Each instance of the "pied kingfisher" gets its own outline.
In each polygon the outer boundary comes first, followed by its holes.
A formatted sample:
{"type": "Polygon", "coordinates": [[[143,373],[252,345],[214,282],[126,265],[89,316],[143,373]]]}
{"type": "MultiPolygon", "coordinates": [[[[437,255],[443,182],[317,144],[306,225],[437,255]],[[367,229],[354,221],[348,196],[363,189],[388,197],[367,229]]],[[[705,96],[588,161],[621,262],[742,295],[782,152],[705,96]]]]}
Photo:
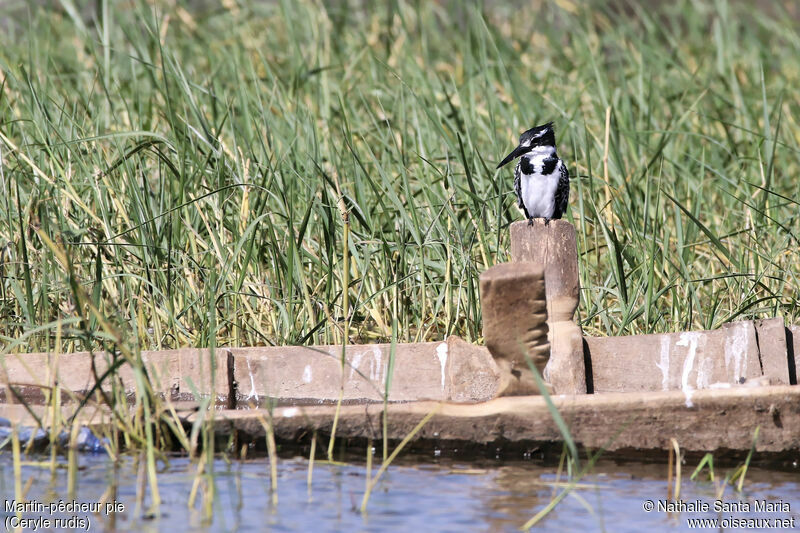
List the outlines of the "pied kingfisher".
{"type": "Polygon", "coordinates": [[[556,154],[555,137],[552,122],[539,126],[535,126],[521,134],[519,144],[497,167],[498,169],[516,158],[521,156],[515,170],[514,188],[518,201],[518,207],[522,209],[531,226],[534,218],[543,218],[548,226],[551,219],[560,219],[567,208],[569,192],[569,174],[565,164],[556,154]]]}

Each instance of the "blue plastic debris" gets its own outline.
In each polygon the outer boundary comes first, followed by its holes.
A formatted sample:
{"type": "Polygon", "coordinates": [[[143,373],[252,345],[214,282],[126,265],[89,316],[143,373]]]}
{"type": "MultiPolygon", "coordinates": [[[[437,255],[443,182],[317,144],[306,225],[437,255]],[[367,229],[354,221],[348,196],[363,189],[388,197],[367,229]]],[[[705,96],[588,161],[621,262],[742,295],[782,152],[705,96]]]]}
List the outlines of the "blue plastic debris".
{"type": "MultiPolygon", "coordinates": [[[[75,444],[77,451],[88,453],[105,453],[106,447],[111,443],[107,437],[99,438],[90,430],[84,426],[79,429],[75,444]]],[[[65,447],[69,447],[70,437],[66,431],[62,431],[58,438],[59,444],[65,447]]]]}
{"type": "MultiPolygon", "coordinates": [[[[87,453],[104,453],[110,442],[108,438],[99,438],[87,427],[84,426],[79,428],[75,443],[75,450],[87,453]]],[[[17,432],[18,438],[23,446],[29,446],[31,439],[34,447],[45,446],[50,443],[50,436],[44,429],[27,426],[17,426],[17,432]]],[[[0,416],[0,448],[3,448],[10,441],[13,431],[11,421],[0,416]]],[[[67,448],[70,446],[70,433],[66,431],[61,431],[57,437],[57,441],[60,446],[67,448]]]]}

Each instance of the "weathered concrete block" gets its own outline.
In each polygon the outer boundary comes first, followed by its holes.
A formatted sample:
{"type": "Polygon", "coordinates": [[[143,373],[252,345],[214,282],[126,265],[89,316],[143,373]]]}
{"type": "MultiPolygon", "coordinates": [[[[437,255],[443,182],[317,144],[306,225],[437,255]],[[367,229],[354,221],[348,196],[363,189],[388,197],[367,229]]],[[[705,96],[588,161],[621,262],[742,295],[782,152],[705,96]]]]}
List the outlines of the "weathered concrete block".
{"type": "MultiPolygon", "coordinates": [[[[214,395],[216,405],[234,408],[237,399],[246,404],[261,405],[266,398],[278,398],[282,401],[331,402],[338,400],[340,387],[344,386],[344,399],[348,401],[382,401],[391,350],[390,344],[348,346],[344,374],[340,366],[341,346],[216,349],[212,358],[211,350],[189,348],[161,351],[145,351],[141,354],[154,392],[175,402],[184,402],[214,395]]],[[[467,343],[452,335],[446,342],[397,345],[389,401],[410,401],[429,399],[463,402],[485,401],[496,396],[499,382],[499,369],[486,348],[467,343]]],[[[61,355],[42,353],[0,355],[0,401],[12,401],[16,397],[7,389],[11,385],[19,397],[30,403],[43,403],[47,391],[57,382],[62,390],[62,401],[67,402],[73,394],[84,395],[94,387],[93,359],[97,375],[102,377],[112,362],[104,352],[93,353],[82,352],[61,355]]],[[[118,382],[130,398],[138,388],[133,369],[126,362],[117,369],[118,382]]],[[[103,391],[111,390],[111,381],[102,382],[103,391]]]]}
{"type": "MultiPolygon", "coordinates": [[[[265,400],[272,398],[299,403],[335,402],[342,390],[343,400],[349,402],[364,401],[383,402],[391,351],[391,344],[347,345],[344,370],[341,364],[342,346],[230,348],[233,358],[233,374],[237,392],[237,402],[240,406],[264,404],[265,400]]],[[[464,402],[484,401],[496,396],[499,378],[497,367],[486,349],[468,344],[456,337],[451,337],[445,342],[399,344],[395,346],[394,363],[388,397],[388,401],[445,400],[464,402]]]]}
{"type": "Polygon", "coordinates": [[[548,338],[551,346],[551,356],[545,371],[545,376],[552,387],[554,394],[583,394],[587,393],[586,373],[583,344],[583,337],[581,328],[574,321],[557,321],[549,324],[548,338]]]}
{"type": "Polygon", "coordinates": [[[543,266],[546,283],[549,322],[572,320],[579,301],[579,281],[575,226],[565,220],[553,220],[546,227],[543,220],[535,219],[531,226],[526,220],[512,223],[510,227],[511,243],[511,262],[532,262],[543,266]]]}
{"type": "MultiPolygon", "coordinates": [[[[154,391],[171,398],[179,394],[181,390],[182,371],[180,363],[182,354],[189,352],[195,352],[195,349],[182,349],[159,351],[142,351],[141,356],[147,369],[154,391]]],[[[120,368],[120,374],[123,378],[123,382],[133,384],[133,376],[128,377],[128,373],[132,373],[131,369],[127,364],[120,368]]],[[[205,391],[208,392],[209,387],[205,387],[205,391]]]]}
{"type": "MultiPolygon", "coordinates": [[[[79,352],[68,354],[40,353],[16,354],[0,354],[0,400],[14,403],[19,400],[29,403],[41,403],[45,401],[50,391],[58,384],[62,392],[62,402],[68,402],[71,398],[70,393],[81,395],[88,393],[94,386],[95,374],[101,378],[113,361],[105,352],[79,352]],[[13,388],[13,394],[8,388],[13,388]]],[[[132,379],[126,379],[124,370],[119,374],[127,394],[134,385],[132,379]]],[[[107,379],[101,385],[102,391],[109,391],[112,383],[107,379]]]]}
{"type": "MultiPolygon", "coordinates": [[[[203,397],[215,395],[217,401],[228,402],[229,388],[228,348],[216,348],[212,358],[210,349],[185,348],[180,350],[170,351],[177,354],[180,369],[178,395],[172,394],[173,399],[184,400],[194,399],[196,393],[203,397]],[[216,367],[212,376],[212,363],[216,367]]],[[[174,387],[174,377],[169,383],[174,387]]]]}
{"type": "Polygon", "coordinates": [[[784,322],[782,316],[770,319],[756,320],[754,324],[756,330],[761,367],[763,376],[768,379],[771,384],[790,384],[790,376],[786,337],[784,322]]]}
{"type": "MultiPolygon", "coordinates": [[[[225,402],[229,396],[227,348],[219,348],[214,351],[213,358],[210,349],[182,348],[173,350],[151,351],[141,351],[141,357],[149,376],[151,385],[155,393],[176,401],[188,401],[202,397],[215,396],[217,401],[225,402]],[[212,373],[212,363],[215,367],[212,373]]],[[[134,372],[130,365],[124,364],[117,370],[128,395],[133,394],[136,388],[134,372]]]]}
{"type": "Polygon", "coordinates": [[[540,391],[526,360],[526,355],[542,374],[550,356],[550,346],[547,340],[548,332],[544,277],[542,267],[533,262],[499,264],[483,272],[480,277],[483,328],[485,343],[500,369],[500,395],[538,394],[540,391]]]}
{"type": "Polygon", "coordinates": [[[789,352],[790,376],[794,370],[792,384],[796,384],[800,383],[800,325],[790,325],[786,327],[785,331],[787,338],[787,352],[789,352]]]}
{"type": "MultiPolygon", "coordinates": [[[[91,388],[92,364],[91,356],[85,352],[67,355],[43,353],[15,354],[6,354],[0,355],[0,389],[3,401],[15,403],[17,394],[25,401],[41,402],[45,396],[45,392],[51,388],[57,383],[64,389],[74,391],[84,391],[91,388]],[[9,386],[14,388],[16,395],[8,390],[9,386]],[[65,366],[69,367],[69,372],[60,370],[65,366]]],[[[104,364],[102,369],[98,369],[98,374],[102,374],[105,368],[104,364]]]]}
{"type": "Polygon", "coordinates": [[[468,343],[456,336],[450,336],[447,340],[448,352],[446,374],[447,400],[458,402],[481,402],[498,396],[500,383],[500,371],[488,348],[468,343]]]}
{"type": "MultiPolygon", "coordinates": [[[[11,385],[26,402],[41,403],[45,398],[44,391],[51,388],[57,383],[65,393],[62,398],[66,401],[70,398],[66,391],[80,395],[88,393],[95,385],[95,373],[101,379],[114,360],[107,352],[78,352],[67,354],[39,353],[0,355],[0,399],[12,402],[13,396],[7,389],[11,385]]],[[[202,396],[215,395],[224,402],[228,396],[227,350],[217,350],[215,356],[217,368],[215,378],[212,382],[211,362],[209,350],[187,348],[175,350],[155,351],[142,351],[141,356],[149,377],[153,392],[175,400],[194,400],[194,390],[202,396]]],[[[127,396],[136,393],[137,387],[134,371],[127,362],[117,368],[117,377],[127,396]]],[[[111,390],[111,381],[107,378],[100,386],[103,391],[111,390]]]]}
{"type": "MultiPolygon", "coordinates": [[[[335,401],[343,387],[343,399],[347,401],[382,401],[392,346],[388,344],[347,346],[344,369],[341,364],[342,346],[303,346],[232,348],[235,381],[237,390],[237,405],[260,405],[266,400],[272,398],[307,403],[335,401]]],[[[438,353],[446,357],[446,343],[422,343],[415,346],[397,345],[395,356],[395,363],[390,391],[390,400],[410,400],[425,397],[429,399],[443,399],[445,361],[437,358],[437,347],[444,346],[438,353]],[[403,369],[408,363],[407,359],[412,359],[418,371],[412,379],[405,375],[403,369]]]]}
{"type": "MultiPolygon", "coordinates": [[[[151,385],[155,393],[170,398],[179,394],[181,374],[179,354],[185,350],[166,350],[164,351],[141,351],[141,357],[149,376],[151,385]]],[[[122,364],[117,371],[127,394],[132,396],[136,389],[136,382],[133,370],[129,364],[122,364]]],[[[103,371],[107,368],[106,363],[107,359],[104,352],[101,358],[103,362],[103,371]]],[[[71,357],[78,354],[70,354],[71,357]]]]}
{"type": "MultiPolygon", "coordinates": [[[[784,452],[800,449],[800,411],[796,408],[800,400],[800,387],[783,386],[753,387],[742,386],[724,390],[697,391],[692,407],[687,406],[682,391],[653,392],[642,394],[571,395],[552,399],[568,426],[575,444],[593,449],[618,450],[654,450],[660,458],[674,437],[683,449],[691,452],[739,451],[744,454],[752,447],[755,430],[759,427],[759,437],[755,445],[759,452],[784,452]]],[[[500,447],[519,445],[527,447],[554,444],[560,447],[563,437],[542,396],[500,398],[475,405],[441,404],[437,402],[417,402],[389,405],[387,433],[390,439],[403,439],[428,413],[435,412],[428,422],[415,434],[414,439],[429,439],[443,444],[453,442],[460,447],[463,441],[500,447]]],[[[295,442],[302,435],[309,435],[316,431],[324,435],[330,433],[337,411],[334,406],[278,407],[272,414],[276,438],[295,442]]],[[[382,417],[383,405],[351,405],[342,407],[338,414],[337,436],[366,440],[375,437],[376,423],[382,417]]],[[[241,411],[223,411],[214,420],[219,432],[230,432],[232,426],[252,438],[263,438],[265,428],[259,419],[264,413],[241,411]]],[[[192,424],[200,414],[186,416],[185,424],[192,424]]]]}
{"type": "Polygon", "coordinates": [[[549,333],[548,338],[551,349],[550,358],[545,374],[557,394],[582,394],[587,392],[587,381],[580,327],[572,321],[579,302],[579,283],[575,227],[566,220],[553,220],[546,226],[543,220],[535,220],[530,226],[527,221],[512,223],[511,228],[511,256],[513,262],[533,262],[543,266],[545,277],[549,333]]]}
{"type": "MultiPolygon", "coordinates": [[[[710,331],[696,331],[662,334],[599,338],[585,337],[591,359],[593,384],[595,392],[638,392],[681,389],[690,403],[693,391],[700,389],[727,387],[764,377],[759,341],[765,342],[767,353],[773,353],[781,347],[778,340],[768,340],[766,334],[770,330],[776,332],[774,325],[762,326],[763,335],[757,337],[755,324],[751,321],[742,321],[722,325],[721,329],[710,331]]],[[[781,373],[775,368],[768,377],[788,385],[788,372],[781,373]]],[[[784,351],[784,367],[788,367],[784,351]]]]}

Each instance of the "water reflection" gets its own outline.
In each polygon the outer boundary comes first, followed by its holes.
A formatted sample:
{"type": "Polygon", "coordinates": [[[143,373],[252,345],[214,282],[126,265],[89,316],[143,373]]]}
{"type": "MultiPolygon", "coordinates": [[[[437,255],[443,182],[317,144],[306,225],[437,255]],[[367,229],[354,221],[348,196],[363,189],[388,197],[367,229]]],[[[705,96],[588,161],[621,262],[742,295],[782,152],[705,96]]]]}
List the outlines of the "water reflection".
{"type": "MultiPolygon", "coordinates": [[[[336,465],[316,462],[310,494],[306,483],[308,462],[303,458],[282,458],[278,468],[278,506],[271,504],[268,462],[262,458],[243,462],[218,460],[199,482],[194,508],[187,505],[196,479],[197,465],[184,458],[172,458],[169,467],[158,474],[162,516],[148,517],[149,498],[143,459],[129,456],[116,465],[103,456],[80,455],[80,468],[74,500],[81,502],[119,502],[124,512],[90,514],[92,530],[143,531],[185,530],[196,531],[341,531],[417,530],[422,531],[515,531],[563,490],[565,478],[559,478],[555,468],[528,461],[503,462],[494,459],[468,462],[438,458],[434,464],[409,457],[388,469],[371,496],[366,517],[358,511],[367,481],[364,463],[336,465]],[[203,494],[215,494],[212,507],[206,507],[203,494]]],[[[644,511],[643,502],[667,499],[666,464],[600,462],[539,525],[541,530],[639,531],[646,527],[661,530],[686,530],[688,518],[697,516],[725,518],[725,514],[694,515],[644,511]]],[[[791,512],[753,515],[772,518],[794,518],[799,526],[800,488],[797,473],[750,469],[742,496],[727,487],[722,498],[787,502],[791,512]]],[[[24,465],[22,483],[29,501],[44,502],[73,501],[67,494],[67,468],[58,468],[52,475],[48,468],[24,465]]],[[[685,471],[681,499],[714,501],[720,486],[709,482],[690,482],[685,471]]],[[[0,493],[5,501],[14,501],[13,465],[8,453],[0,456],[0,493]]],[[[44,513],[22,513],[26,516],[63,517],[70,513],[44,513]]],[[[15,514],[4,509],[4,521],[15,514]]],[[[727,470],[718,468],[718,476],[727,470]]]]}

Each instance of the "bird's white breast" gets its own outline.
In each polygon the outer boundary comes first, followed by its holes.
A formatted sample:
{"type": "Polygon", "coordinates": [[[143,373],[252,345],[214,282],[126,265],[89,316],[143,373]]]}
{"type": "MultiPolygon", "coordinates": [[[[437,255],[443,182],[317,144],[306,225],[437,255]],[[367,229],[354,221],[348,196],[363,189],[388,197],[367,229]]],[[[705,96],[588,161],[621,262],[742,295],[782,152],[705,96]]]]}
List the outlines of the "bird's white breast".
{"type": "Polygon", "coordinates": [[[560,176],[559,167],[561,162],[555,167],[554,171],[546,175],[542,174],[543,163],[545,159],[552,157],[555,151],[551,148],[535,149],[530,153],[524,156],[533,167],[534,171],[530,174],[521,173],[521,192],[522,200],[530,217],[539,218],[551,218],[555,208],[555,194],[560,176]]]}

